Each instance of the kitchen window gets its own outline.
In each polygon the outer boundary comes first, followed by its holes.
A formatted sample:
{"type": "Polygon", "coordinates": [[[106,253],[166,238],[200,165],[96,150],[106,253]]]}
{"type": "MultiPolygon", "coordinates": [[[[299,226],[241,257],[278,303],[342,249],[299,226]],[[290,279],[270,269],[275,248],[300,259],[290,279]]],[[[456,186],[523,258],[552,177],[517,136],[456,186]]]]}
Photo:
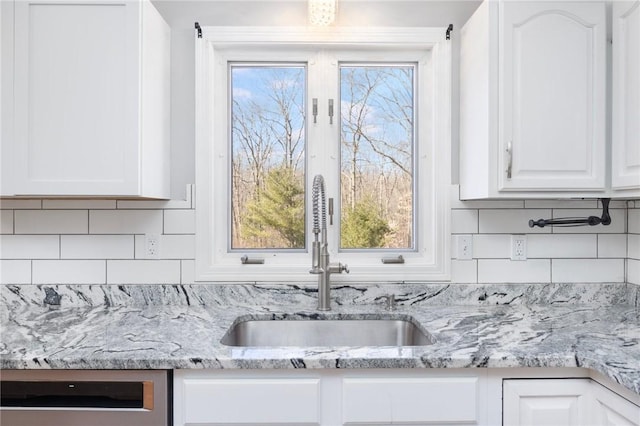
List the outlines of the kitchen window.
{"type": "Polygon", "coordinates": [[[335,29],[332,33],[304,28],[215,28],[203,28],[203,38],[197,40],[196,169],[197,225],[196,279],[203,281],[312,281],[317,278],[308,272],[311,265],[311,183],[315,175],[322,174],[326,183],[328,239],[332,260],[349,264],[352,274],[335,276],[333,281],[406,281],[447,280],[449,273],[450,93],[450,48],[443,29],[335,29]],[[389,259],[402,259],[404,263],[390,263],[389,259]]]}

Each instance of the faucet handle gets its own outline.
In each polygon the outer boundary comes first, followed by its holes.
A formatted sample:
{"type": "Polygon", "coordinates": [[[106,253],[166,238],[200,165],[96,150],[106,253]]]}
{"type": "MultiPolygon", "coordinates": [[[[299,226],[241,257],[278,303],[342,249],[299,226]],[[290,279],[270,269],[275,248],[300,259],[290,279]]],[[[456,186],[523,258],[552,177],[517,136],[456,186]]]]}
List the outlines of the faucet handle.
{"type": "Polygon", "coordinates": [[[347,264],[337,263],[332,263],[329,268],[330,269],[330,273],[341,273],[343,272],[348,273],[350,272],[347,264]]]}

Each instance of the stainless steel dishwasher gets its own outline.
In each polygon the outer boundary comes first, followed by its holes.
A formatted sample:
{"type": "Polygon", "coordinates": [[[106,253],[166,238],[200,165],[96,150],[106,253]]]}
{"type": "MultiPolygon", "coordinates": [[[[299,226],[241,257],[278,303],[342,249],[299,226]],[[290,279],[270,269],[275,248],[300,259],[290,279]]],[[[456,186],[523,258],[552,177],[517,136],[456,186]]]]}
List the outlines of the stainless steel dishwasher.
{"type": "Polygon", "coordinates": [[[170,426],[170,374],[163,370],[0,370],[0,425],[5,426],[121,426],[129,425],[146,426],[170,426]]]}

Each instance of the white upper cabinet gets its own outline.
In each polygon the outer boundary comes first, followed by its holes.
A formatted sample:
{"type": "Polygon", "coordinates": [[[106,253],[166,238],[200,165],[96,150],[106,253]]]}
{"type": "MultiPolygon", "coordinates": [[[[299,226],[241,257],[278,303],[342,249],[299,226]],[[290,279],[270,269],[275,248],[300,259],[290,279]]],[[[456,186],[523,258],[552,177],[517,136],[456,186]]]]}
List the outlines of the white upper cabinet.
{"type": "Polygon", "coordinates": [[[640,196],[640,1],[613,1],[613,62],[612,127],[612,188],[621,192],[633,192],[633,196],[640,196]]]}
{"type": "Polygon", "coordinates": [[[604,2],[585,2],[485,1],[462,30],[461,51],[460,181],[461,185],[461,198],[544,197],[602,196],[606,186],[607,161],[606,144],[606,11],[604,2]]]}
{"type": "Polygon", "coordinates": [[[169,196],[169,71],[170,29],[152,5],[146,1],[120,1],[116,0],[84,1],[19,0],[14,3],[14,67],[13,136],[3,139],[3,195],[102,196],[123,196],[165,198],[169,196]]]}

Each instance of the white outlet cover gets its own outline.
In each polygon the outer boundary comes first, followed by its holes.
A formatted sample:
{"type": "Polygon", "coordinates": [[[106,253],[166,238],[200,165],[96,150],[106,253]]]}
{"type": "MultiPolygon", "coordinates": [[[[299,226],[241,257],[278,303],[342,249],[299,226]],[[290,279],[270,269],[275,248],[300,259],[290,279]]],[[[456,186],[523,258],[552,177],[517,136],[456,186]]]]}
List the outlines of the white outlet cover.
{"type": "Polygon", "coordinates": [[[160,250],[160,238],[158,234],[145,234],[145,257],[148,259],[158,259],[160,250]]]}
{"type": "Polygon", "coordinates": [[[511,260],[522,261],[527,259],[527,235],[511,235],[511,260]]]}
{"type": "Polygon", "coordinates": [[[461,260],[473,260],[473,239],[472,235],[459,235],[457,239],[457,248],[456,259],[461,260]]]}

